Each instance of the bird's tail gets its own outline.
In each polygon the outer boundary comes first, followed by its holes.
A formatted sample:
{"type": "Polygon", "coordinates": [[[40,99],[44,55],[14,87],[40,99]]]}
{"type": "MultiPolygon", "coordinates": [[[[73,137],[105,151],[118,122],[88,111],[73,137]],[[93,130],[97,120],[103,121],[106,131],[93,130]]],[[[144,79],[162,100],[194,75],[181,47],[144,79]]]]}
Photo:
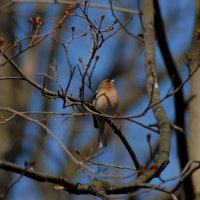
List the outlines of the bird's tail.
{"type": "Polygon", "coordinates": [[[105,134],[100,131],[99,132],[98,144],[99,148],[101,148],[107,146],[105,134]]]}

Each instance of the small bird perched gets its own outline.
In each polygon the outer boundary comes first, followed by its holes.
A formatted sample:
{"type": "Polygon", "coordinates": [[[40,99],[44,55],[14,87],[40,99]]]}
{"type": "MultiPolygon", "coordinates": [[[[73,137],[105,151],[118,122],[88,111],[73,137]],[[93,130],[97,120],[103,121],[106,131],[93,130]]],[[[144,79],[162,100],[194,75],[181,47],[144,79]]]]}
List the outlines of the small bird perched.
{"type": "MultiPolygon", "coordinates": [[[[95,96],[94,97],[93,104],[97,110],[105,114],[110,115],[114,115],[116,112],[118,107],[119,101],[119,99],[117,91],[115,90],[114,81],[115,80],[106,79],[101,82],[99,88],[96,92],[95,96]]],[[[98,116],[93,116],[94,123],[94,127],[99,129],[99,137],[98,142],[99,148],[106,146],[105,127],[105,121],[102,117],[98,116]]]]}

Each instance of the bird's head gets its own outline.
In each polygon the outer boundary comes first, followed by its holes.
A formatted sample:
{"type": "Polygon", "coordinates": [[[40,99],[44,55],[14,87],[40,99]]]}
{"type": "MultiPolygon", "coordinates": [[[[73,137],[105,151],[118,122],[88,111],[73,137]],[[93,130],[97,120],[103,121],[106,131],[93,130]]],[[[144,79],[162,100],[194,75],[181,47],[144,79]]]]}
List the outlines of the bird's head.
{"type": "Polygon", "coordinates": [[[101,88],[111,89],[115,87],[114,86],[115,79],[106,79],[102,81],[100,85],[100,89],[101,88]]]}

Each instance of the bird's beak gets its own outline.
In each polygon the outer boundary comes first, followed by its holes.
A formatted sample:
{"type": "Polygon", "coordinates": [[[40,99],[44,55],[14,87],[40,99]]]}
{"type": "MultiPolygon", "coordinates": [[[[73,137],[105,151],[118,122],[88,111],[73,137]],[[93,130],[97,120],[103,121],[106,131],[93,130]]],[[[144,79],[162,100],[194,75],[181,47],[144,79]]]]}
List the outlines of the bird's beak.
{"type": "Polygon", "coordinates": [[[111,82],[114,83],[115,81],[115,79],[112,79],[111,82]]]}

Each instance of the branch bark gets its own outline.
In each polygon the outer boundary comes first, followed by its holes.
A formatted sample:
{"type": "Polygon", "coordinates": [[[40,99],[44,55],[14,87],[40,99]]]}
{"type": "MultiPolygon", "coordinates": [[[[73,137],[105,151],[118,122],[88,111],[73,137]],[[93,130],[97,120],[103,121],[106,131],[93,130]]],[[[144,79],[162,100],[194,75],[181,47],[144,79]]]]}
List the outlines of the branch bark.
{"type": "MultiPolygon", "coordinates": [[[[189,117],[190,115],[188,142],[188,147],[190,160],[200,160],[200,145],[199,147],[200,136],[199,132],[200,126],[200,111],[199,113],[200,105],[200,82],[199,80],[200,72],[199,69],[191,79],[190,92],[190,97],[194,97],[189,104],[189,117]]],[[[200,2],[197,0],[195,5],[196,11],[196,23],[194,27],[193,35],[192,54],[192,60],[191,71],[195,70],[196,66],[200,66],[200,2]]],[[[195,193],[195,197],[197,200],[200,199],[200,172],[198,171],[192,177],[194,188],[195,193]]]]}
{"type": "Polygon", "coordinates": [[[146,75],[146,88],[149,99],[154,106],[152,108],[153,112],[158,124],[160,136],[160,140],[159,151],[157,162],[158,171],[162,171],[165,168],[169,161],[169,154],[171,142],[171,133],[170,122],[161,103],[156,103],[160,101],[158,83],[155,64],[155,45],[154,22],[154,11],[153,0],[147,0],[145,1],[144,2],[144,26],[145,30],[144,35],[145,53],[146,75]]]}

